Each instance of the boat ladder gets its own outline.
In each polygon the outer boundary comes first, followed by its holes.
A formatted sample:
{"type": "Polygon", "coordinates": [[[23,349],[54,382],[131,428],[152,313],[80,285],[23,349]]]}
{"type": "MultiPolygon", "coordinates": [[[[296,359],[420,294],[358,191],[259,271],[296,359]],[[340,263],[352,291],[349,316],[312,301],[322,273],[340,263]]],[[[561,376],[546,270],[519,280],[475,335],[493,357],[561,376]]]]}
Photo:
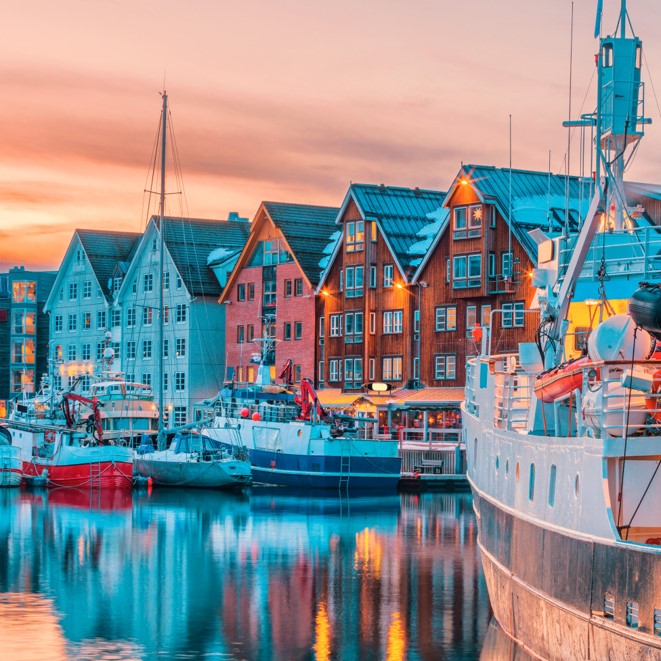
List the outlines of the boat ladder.
{"type": "Polygon", "coordinates": [[[341,490],[348,490],[349,485],[350,471],[350,456],[343,453],[340,457],[340,473],[338,487],[341,490]]]}
{"type": "Polygon", "coordinates": [[[101,477],[102,473],[100,461],[95,463],[90,463],[90,482],[89,480],[90,489],[101,488],[101,477]]]}

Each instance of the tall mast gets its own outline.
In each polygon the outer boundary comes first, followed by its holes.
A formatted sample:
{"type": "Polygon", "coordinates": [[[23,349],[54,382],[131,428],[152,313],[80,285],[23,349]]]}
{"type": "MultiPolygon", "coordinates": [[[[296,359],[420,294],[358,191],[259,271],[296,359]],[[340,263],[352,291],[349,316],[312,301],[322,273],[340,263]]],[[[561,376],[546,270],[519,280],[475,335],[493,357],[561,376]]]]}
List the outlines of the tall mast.
{"type": "Polygon", "coordinates": [[[157,445],[159,450],[165,449],[164,410],[163,406],[164,400],[164,371],[163,366],[164,328],[164,295],[163,291],[164,263],[164,234],[165,212],[165,179],[166,157],[167,115],[167,94],[164,90],[162,97],[163,101],[161,126],[162,130],[161,143],[161,182],[159,212],[159,271],[158,275],[159,291],[159,339],[158,401],[159,419],[157,445]]]}

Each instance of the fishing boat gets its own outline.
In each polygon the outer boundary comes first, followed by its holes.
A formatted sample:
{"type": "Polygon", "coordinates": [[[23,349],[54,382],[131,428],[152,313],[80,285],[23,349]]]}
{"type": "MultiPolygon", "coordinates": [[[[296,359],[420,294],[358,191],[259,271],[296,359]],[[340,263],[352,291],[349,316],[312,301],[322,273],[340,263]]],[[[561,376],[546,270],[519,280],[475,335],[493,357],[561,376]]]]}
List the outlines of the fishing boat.
{"type": "Polygon", "coordinates": [[[302,488],[354,490],[359,489],[395,490],[401,475],[401,459],[398,455],[399,442],[391,439],[381,440],[373,434],[376,424],[375,419],[345,416],[330,416],[320,403],[311,381],[304,377],[298,387],[293,384],[291,360],[287,362],[280,376],[281,384],[272,383],[268,356],[273,355],[272,346],[273,340],[267,330],[260,341],[261,349],[255,358],[258,365],[256,383],[227,382],[210,405],[211,410],[205,413],[214,421],[204,432],[224,444],[238,443],[248,448],[254,483],[302,488]]]}
{"type": "MultiPolygon", "coordinates": [[[[629,155],[637,146],[648,120],[642,115],[641,41],[633,34],[625,0],[621,2],[617,31],[599,40],[597,111],[569,124],[592,127],[596,136],[596,190],[578,237],[550,237],[533,277],[541,307],[540,344],[520,345],[518,354],[492,354],[489,329],[485,329],[479,355],[469,361],[463,417],[469,480],[473,492],[482,560],[491,603],[500,627],[526,651],[543,659],[661,659],[661,470],[661,426],[656,415],[661,407],[655,381],[661,365],[652,352],[652,336],[627,313],[601,321],[588,339],[588,360],[571,368],[571,397],[547,397],[535,386],[541,372],[555,369],[567,359],[566,327],[570,303],[591,245],[600,241],[604,230],[634,242],[640,237],[623,193],[623,174],[629,155]],[[571,256],[565,264],[559,262],[563,240],[571,256]]],[[[648,263],[644,241],[639,241],[644,269],[648,263]]],[[[600,9],[595,37],[600,33],[600,9]]]]}
{"type": "Polygon", "coordinates": [[[161,451],[155,451],[150,438],[145,436],[141,445],[137,448],[134,460],[134,471],[140,476],[151,480],[154,485],[174,487],[219,488],[229,489],[249,486],[252,482],[251,467],[246,457],[239,448],[228,448],[205,434],[194,431],[184,431],[175,435],[168,449],[161,451]]]}

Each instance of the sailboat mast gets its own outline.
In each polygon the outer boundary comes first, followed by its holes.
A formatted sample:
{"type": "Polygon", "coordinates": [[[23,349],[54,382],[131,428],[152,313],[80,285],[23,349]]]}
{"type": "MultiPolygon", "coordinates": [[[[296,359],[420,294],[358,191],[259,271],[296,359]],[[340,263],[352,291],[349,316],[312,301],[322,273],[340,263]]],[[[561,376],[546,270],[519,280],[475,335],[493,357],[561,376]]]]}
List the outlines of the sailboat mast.
{"type": "Polygon", "coordinates": [[[159,272],[158,276],[159,288],[159,357],[158,384],[158,402],[159,420],[157,441],[159,450],[165,449],[164,411],[164,371],[163,358],[164,336],[164,292],[163,288],[164,268],[164,234],[165,212],[165,179],[166,157],[167,117],[167,94],[164,90],[162,97],[163,101],[161,126],[162,130],[161,143],[161,182],[159,212],[159,272]]]}

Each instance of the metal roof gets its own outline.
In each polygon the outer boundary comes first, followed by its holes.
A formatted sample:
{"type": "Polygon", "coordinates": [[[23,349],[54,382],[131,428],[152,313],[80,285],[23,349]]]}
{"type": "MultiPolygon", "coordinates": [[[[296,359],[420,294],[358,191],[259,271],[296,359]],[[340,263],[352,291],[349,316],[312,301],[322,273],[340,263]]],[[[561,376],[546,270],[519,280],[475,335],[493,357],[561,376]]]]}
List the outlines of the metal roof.
{"type": "Polygon", "coordinates": [[[281,231],[293,253],[296,260],[313,286],[317,285],[320,280],[320,273],[319,260],[329,242],[331,236],[336,230],[335,222],[339,211],[338,207],[333,207],[265,201],[263,205],[274,224],[281,231]]]}
{"type": "MultiPolygon", "coordinates": [[[[217,296],[219,292],[219,284],[207,263],[208,255],[214,250],[221,247],[241,251],[250,233],[250,223],[245,220],[209,220],[175,217],[165,217],[165,229],[164,242],[190,295],[202,295],[217,296]]],[[[152,217],[153,222],[158,226],[158,217],[152,217]]]]}
{"type": "Polygon", "coordinates": [[[353,196],[365,220],[374,220],[384,236],[400,266],[406,274],[420,262],[419,254],[410,251],[412,246],[420,241],[418,234],[423,228],[438,221],[438,214],[442,212],[442,204],[445,197],[445,192],[415,188],[414,189],[381,185],[351,184],[349,191],[353,196]]]}
{"type": "Polygon", "coordinates": [[[135,252],[141,235],[137,233],[83,229],[77,229],[76,232],[88,258],[104,296],[108,301],[112,301],[112,288],[108,288],[108,281],[112,278],[118,263],[130,262],[135,252]]]}
{"type": "Polygon", "coordinates": [[[391,408],[416,408],[424,406],[436,406],[445,404],[454,405],[464,401],[465,397],[465,392],[463,387],[432,387],[413,390],[414,389],[403,389],[395,392],[393,398],[390,402],[391,408]]]}

